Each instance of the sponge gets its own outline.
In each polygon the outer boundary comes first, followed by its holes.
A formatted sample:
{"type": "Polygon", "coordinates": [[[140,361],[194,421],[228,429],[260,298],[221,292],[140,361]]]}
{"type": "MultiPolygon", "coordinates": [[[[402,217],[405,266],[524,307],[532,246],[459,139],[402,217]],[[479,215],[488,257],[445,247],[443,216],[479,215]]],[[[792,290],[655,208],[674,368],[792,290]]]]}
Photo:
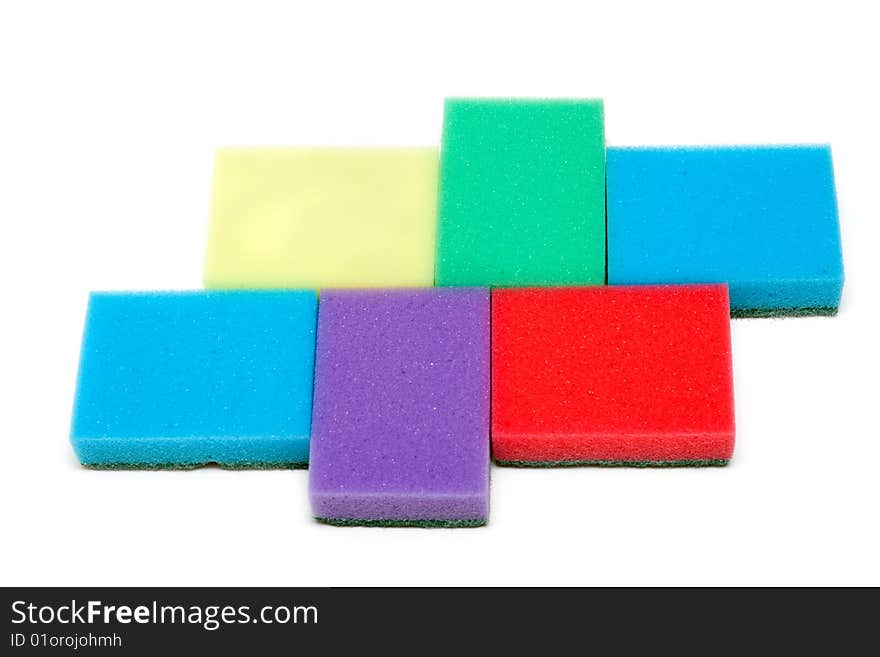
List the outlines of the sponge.
{"type": "Polygon", "coordinates": [[[831,153],[827,146],[772,146],[764,147],[672,148],[608,148],[607,161],[608,226],[608,284],[695,283],[729,283],[732,316],[834,315],[838,310],[844,279],[831,153]]]}
{"type": "Polygon", "coordinates": [[[438,154],[436,148],[369,149],[333,148],[316,149],[220,149],[216,156],[204,280],[207,288],[258,288],[387,287],[432,285],[434,274],[438,154]]]}
{"type": "Polygon", "coordinates": [[[503,100],[447,99],[442,142],[436,285],[484,285],[501,286],[605,283],[605,163],[603,105],[599,100],[503,100]]]}
{"type": "Polygon", "coordinates": [[[308,457],[317,298],[312,291],[218,292],[92,293],[88,306],[70,440],[81,463],[96,468],[189,468],[213,462],[228,468],[305,466],[308,457]]]}
{"type": "Polygon", "coordinates": [[[493,290],[492,297],[492,443],[495,460],[501,465],[577,465],[582,464],[652,466],[681,465],[724,465],[731,457],[734,445],[734,415],[728,295],[725,285],[690,286],[598,287],[493,290]]]}
{"type": "Polygon", "coordinates": [[[309,481],[312,510],[318,521],[342,525],[450,527],[484,525],[488,515],[489,446],[489,297],[487,289],[459,288],[436,288],[419,290],[323,291],[319,311],[312,440],[309,481]]]}

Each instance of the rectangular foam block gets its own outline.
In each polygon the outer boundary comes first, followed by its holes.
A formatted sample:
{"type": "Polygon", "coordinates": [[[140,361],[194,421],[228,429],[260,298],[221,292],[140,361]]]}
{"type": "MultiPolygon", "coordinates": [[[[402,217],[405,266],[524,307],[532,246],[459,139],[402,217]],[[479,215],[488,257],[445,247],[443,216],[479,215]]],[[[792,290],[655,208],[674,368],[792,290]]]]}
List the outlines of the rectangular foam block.
{"type": "Polygon", "coordinates": [[[827,146],[772,146],[764,147],[672,148],[608,148],[607,159],[608,228],[608,284],[699,283],[729,283],[732,316],[829,315],[837,313],[844,279],[831,151],[827,146]]]}
{"type": "Polygon", "coordinates": [[[94,293],[90,296],[84,333],[70,440],[81,463],[100,468],[188,468],[210,463],[232,468],[305,466],[308,460],[317,300],[313,291],[243,292],[94,293]]]}
{"type": "Polygon", "coordinates": [[[437,148],[280,148],[276,149],[220,149],[216,155],[204,280],[207,288],[292,288],[432,286],[434,280],[438,155],[437,148]]]}
{"type": "Polygon", "coordinates": [[[693,286],[592,287],[494,290],[492,294],[492,444],[495,461],[503,465],[722,465],[730,459],[734,446],[734,414],[728,295],[725,285],[693,286]]]}
{"type": "Polygon", "coordinates": [[[500,286],[582,284],[605,283],[605,159],[603,105],[601,100],[547,100],[451,99],[446,101],[442,145],[436,285],[483,285],[500,286]]]}
{"type": "Polygon", "coordinates": [[[417,290],[351,291],[324,291],[320,303],[309,485],[313,515],[324,523],[357,525],[474,526],[485,524],[488,514],[489,448],[489,298],[487,289],[463,288],[439,288],[417,290]]]}

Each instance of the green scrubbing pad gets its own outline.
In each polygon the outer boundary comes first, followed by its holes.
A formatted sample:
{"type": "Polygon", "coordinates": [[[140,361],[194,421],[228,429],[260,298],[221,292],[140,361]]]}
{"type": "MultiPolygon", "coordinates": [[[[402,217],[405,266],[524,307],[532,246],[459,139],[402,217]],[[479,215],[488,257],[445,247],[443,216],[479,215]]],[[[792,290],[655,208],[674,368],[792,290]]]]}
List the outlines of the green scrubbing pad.
{"type": "Polygon", "coordinates": [[[446,101],[441,159],[441,170],[436,285],[489,285],[494,286],[603,284],[605,280],[605,166],[603,107],[602,101],[554,100],[451,99],[446,101]]]}
{"type": "Polygon", "coordinates": [[[660,461],[656,460],[628,461],[623,460],[613,461],[592,460],[526,461],[514,461],[496,460],[497,464],[509,467],[532,468],[580,467],[584,466],[607,467],[663,468],[694,467],[718,467],[729,464],[729,459],[698,459],[694,460],[660,461]]]}
{"type": "Polygon", "coordinates": [[[342,527],[406,527],[429,528],[457,528],[480,527],[486,525],[486,519],[466,520],[397,520],[375,519],[346,519],[317,517],[317,521],[323,524],[342,527]]]}
{"type": "Polygon", "coordinates": [[[767,318],[790,317],[810,317],[814,316],[823,317],[832,317],[838,315],[838,307],[834,306],[808,306],[804,307],[783,307],[771,309],[765,308],[747,308],[731,309],[731,318],[767,318]]]}

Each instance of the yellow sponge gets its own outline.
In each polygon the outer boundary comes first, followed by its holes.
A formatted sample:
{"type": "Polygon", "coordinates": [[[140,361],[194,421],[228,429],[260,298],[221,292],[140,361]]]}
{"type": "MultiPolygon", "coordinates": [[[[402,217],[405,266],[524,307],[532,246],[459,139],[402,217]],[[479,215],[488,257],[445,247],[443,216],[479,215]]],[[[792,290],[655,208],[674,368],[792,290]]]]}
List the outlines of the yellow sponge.
{"type": "Polygon", "coordinates": [[[205,271],[206,288],[286,288],[431,286],[434,282],[438,156],[437,148],[328,148],[242,149],[220,149],[216,155],[205,271]]]}

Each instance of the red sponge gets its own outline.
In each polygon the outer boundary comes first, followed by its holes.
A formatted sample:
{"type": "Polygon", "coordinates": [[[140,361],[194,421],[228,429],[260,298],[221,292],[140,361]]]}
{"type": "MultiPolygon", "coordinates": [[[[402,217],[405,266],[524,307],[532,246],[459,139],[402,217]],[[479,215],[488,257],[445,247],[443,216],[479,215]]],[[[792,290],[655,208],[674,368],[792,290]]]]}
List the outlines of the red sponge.
{"type": "Polygon", "coordinates": [[[734,445],[734,415],[728,291],[725,285],[495,289],[492,293],[492,446],[497,463],[509,465],[724,465],[731,457],[734,445]]]}

